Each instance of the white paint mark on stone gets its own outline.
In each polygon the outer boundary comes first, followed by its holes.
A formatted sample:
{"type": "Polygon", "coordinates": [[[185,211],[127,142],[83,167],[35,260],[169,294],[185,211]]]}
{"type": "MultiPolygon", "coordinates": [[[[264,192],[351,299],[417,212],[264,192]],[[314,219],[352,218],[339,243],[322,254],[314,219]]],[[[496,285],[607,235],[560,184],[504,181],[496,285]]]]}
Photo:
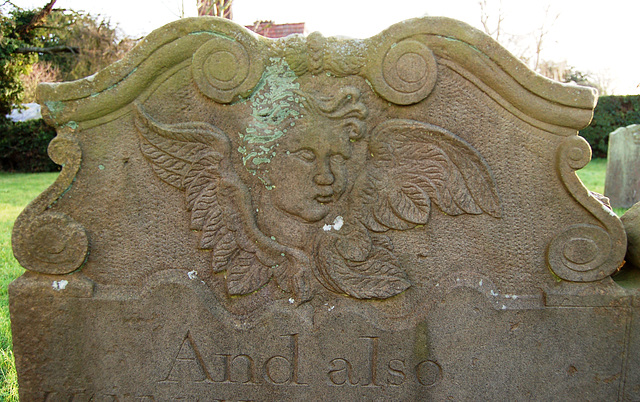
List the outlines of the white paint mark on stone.
{"type": "Polygon", "coordinates": [[[66,280],[62,280],[58,281],[53,281],[52,284],[52,288],[57,291],[64,290],[66,287],[68,283],[68,281],[66,280]]]}
{"type": "Polygon", "coordinates": [[[483,280],[481,279],[479,283],[479,286],[482,286],[483,284],[483,280]]]}
{"type": "Polygon", "coordinates": [[[336,231],[340,230],[344,223],[343,217],[341,216],[337,216],[334,221],[333,226],[333,227],[336,231]]]}
{"type": "Polygon", "coordinates": [[[332,306],[328,308],[328,310],[329,312],[333,310],[335,307],[336,306],[332,306]]]}
{"type": "Polygon", "coordinates": [[[324,231],[329,231],[333,229],[337,231],[339,231],[342,227],[344,225],[344,221],[343,217],[338,215],[334,220],[333,224],[326,224],[322,227],[324,231]]]}
{"type": "Polygon", "coordinates": [[[495,297],[495,296],[499,296],[499,294],[493,291],[495,290],[491,289],[490,292],[491,295],[495,297]]]}
{"type": "Polygon", "coordinates": [[[291,304],[295,303],[295,299],[293,298],[289,298],[288,300],[290,304],[291,304]]]}
{"type": "Polygon", "coordinates": [[[198,279],[197,275],[197,271],[195,270],[191,271],[190,270],[187,274],[189,278],[189,279],[194,280],[194,279],[198,279]]]}

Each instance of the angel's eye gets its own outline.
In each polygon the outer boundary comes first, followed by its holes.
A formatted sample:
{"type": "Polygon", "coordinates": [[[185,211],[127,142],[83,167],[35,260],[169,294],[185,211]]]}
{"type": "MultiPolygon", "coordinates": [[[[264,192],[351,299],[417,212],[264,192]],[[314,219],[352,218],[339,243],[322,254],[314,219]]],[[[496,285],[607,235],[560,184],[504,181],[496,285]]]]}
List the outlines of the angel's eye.
{"type": "Polygon", "coordinates": [[[292,155],[306,162],[313,162],[315,159],[315,154],[310,150],[306,149],[302,149],[291,153],[291,155],[292,155]]]}

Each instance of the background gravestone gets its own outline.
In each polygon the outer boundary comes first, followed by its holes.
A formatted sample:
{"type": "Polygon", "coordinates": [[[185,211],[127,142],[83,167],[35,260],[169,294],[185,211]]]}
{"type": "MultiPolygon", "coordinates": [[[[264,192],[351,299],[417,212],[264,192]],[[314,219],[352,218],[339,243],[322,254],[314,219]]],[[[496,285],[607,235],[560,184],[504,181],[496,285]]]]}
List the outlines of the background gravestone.
{"type": "Polygon", "coordinates": [[[638,268],[640,268],[640,202],[633,206],[621,217],[628,240],[628,246],[627,253],[625,257],[626,262],[633,265],[638,268]]]}
{"type": "Polygon", "coordinates": [[[15,224],[12,242],[15,255],[28,272],[10,285],[11,320],[22,400],[251,400],[640,399],[640,334],[636,288],[621,288],[611,279],[625,256],[626,237],[620,220],[587,192],[574,172],[590,162],[590,147],[576,132],[590,123],[596,99],[593,90],[554,83],[532,72],[489,37],[462,23],[441,17],[408,20],[366,40],[292,36],[277,42],[258,37],[224,19],[182,19],[152,33],[121,61],[84,80],[38,87],[44,116],[59,131],[48,152],[64,168],[56,182],[25,209],[15,224]]]}
{"type": "Polygon", "coordinates": [[[622,127],[616,130],[609,135],[609,140],[605,188],[605,195],[609,198],[612,207],[629,208],[636,203],[640,201],[640,125],[635,124],[626,127],[622,127]]]}

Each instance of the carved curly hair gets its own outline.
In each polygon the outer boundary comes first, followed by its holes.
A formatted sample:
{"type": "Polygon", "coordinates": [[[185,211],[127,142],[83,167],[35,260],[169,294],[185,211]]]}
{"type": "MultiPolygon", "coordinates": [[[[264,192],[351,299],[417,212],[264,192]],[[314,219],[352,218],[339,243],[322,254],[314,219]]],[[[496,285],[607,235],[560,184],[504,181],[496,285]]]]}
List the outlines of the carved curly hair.
{"type": "Polygon", "coordinates": [[[264,165],[268,163],[275,154],[280,139],[286,136],[288,130],[295,126],[297,120],[304,118],[307,114],[313,114],[336,120],[344,120],[350,129],[348,133],[350,140],[359,140],[366,132],[365,119],[368,114],[368,107],[362,102],[360,90],[351,86],[343,87],[334,94],[326,95],[302,91],[297,83],[287,85],[286,89],[268,84],[255,94],[254,110],[251,121],[246,129],[246,134],[241,134],[242,146],[238,149],[243,155],[243,162],[248,171],[261,178],[264,165]]]}

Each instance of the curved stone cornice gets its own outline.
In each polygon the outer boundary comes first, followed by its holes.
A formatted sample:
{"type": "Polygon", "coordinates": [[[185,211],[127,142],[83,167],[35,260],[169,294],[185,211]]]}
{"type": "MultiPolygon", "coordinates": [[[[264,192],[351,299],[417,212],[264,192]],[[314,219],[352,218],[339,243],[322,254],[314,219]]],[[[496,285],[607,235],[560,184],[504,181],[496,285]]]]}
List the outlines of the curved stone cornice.
{"type": "Polygon", "coordinates": [[[463,76],[512,113],[539,128],[561,135],[570,135],[589,124],[597,98],[594,89],[558,83],[536,74],[488,36],[464,23],[444,17],[430,17],[408,20],[394,25],[379,34],[367,39],[347,39],[325,38],[315,32],[306,38],[292,36],[275,41],[259,37],[233,22],[213,17],[180,19],[151,33],[123,59],[90,77],[67,83],[43,83],[38,88],[38,97],[44,104],[44,115],[49,122],[59,127],[73,121],[83,128],[83,122],[95,121],[128,105],[153,83],[157,77],[176,67],[200,63],[192,68],[196,80],[205,80],[198,72],[222,63],[221,68],[237,68],[244,63],[250,64],[246,79],[235,88],[218,91],[208,83],[197,83],[204,94],[221,103],[227,103],[249,96],[270,58],[283,57],[297,74],[326,72],[337,76],[360,75],[368,80],[379,95],[391,102],[407,106],[425,99],[437,83],[437,63],[451,68],[463,76]],[[415,62],[424,67],[424,73],[413,81],[402,82],[402,62],[415,62]],[[217,56],[232,54],[230,61],[217,56]]]}

